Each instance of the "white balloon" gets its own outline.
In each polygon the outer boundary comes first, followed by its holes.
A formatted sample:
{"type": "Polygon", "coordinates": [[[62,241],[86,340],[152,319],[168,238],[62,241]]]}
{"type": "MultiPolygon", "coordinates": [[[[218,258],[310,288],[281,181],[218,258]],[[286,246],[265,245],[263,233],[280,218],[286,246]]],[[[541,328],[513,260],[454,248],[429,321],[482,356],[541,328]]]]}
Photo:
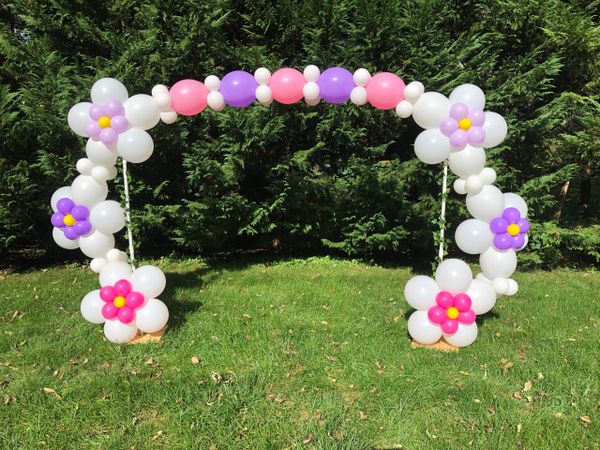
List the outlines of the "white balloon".
{"type": "Polygon", "coordinates": [[[82,102],[76,104],[69,110],[67,119],[70,128],[77,134],[83,137],[87,137],[86,127],[88,123],[91,119],[89,115],[89,111],[92,105],[91,103],[87,102],[82,102]]]}
{"type": "Polygon", "coordinates": [[[123,323],[117,319],[112,319],[106,321],[104,325],[104,334],[107,339],[112,343],[119,344],[123,344],[128,342],[136,336],[138,329],[134,321],[127,324],[123,323]]]}
{"type": "Polygon", "coordinates": [[[168,94],[169,92],[169,90],[167,86],[162,84],[157,84],[152,88],[151,93],[153,97],[157,97],[158,95],[166,93],[168,94]]]}
{"type": "Polygon", "coordinates": [[[448,158],[449,167],[453,173],[462,178],[466,178],[471,175],[478,175],[485,166],[486,158],[485,151],[481,148],[468,145],[465,148],[457,152],[451,152],[448,158]]]}
{"type": "Polygon", "coordinates": [[[413,312],[409,318],[407,325],[408,331],[412,338],[419,343],[426,345],[434,344],[439,341],[442,336],[442,332],[440,326],[431,322],[428,317],[428,312],[426,311],[416,310],[418,311],[413,312]]]}
{"type": "Polygon", "coordinates": [[[481,171],[479,175],[480,178],[483,184],[493,184],[496,180],[497,175],[495,170],[492,168],[488,167],[484,167],[481,171]]]}
{"type": "Polygon", "coordinates": [[[395,111],[398,116],[402,118],[407,118],[412,114],[413,106],[411,103],[406,100],[401,100],[396,106],[395,111]]]}
{"type": "Polygon", "coordinates": [[[504,198],[501,191],[496,187],[492,185],[485,185],[478,194],[468,194],[466,198],[466,205],[469,212],[472,216],[480,220],[488,222],[494,218],[501,215],[504,209],[504,198]]]}
{"type": "Polygon", "coordinates": [[[54,240],[56,244],[65,249],[70,250],[75,249],[79,247],[79,239],[71,240],[65,237],[64,233],[60,228],[53,227],[52,234],[54,240]]]}
{"type": "Polygon", "coordinates": [[[307,65],[303,71],[303,75],[307,83],[312,82],[316,82],[320,76],[320,72],[319,68],[315,65],[307,65]]]}
{"type": "Polygon", "coordinates": [[[270,82],[271,75],[270,71],[266,68],[265,67],[261,67],[255,70],[254,77],[258,84],[262,85],[266,85],[270,82]]]}
{"type": "Polygon", "coordinates": [[[130,265],[124,262],[120,261],[109,261],[102,269],[99,276],[99,282],[102,287],[109,285],[114,285],[118,281],[122,279],[129,279],[133,271],[130,265]]]}
{"type": "Polygon", "coordinates": [[[97,181],[92,176],[86,175],[79,175],[73,182],[71,186],[72,198],[75,204],[82,204],[89,208],[91,208],[100,202],[106,199],[108,192],[108,187],[106,182],[97,181]]]}
{"type": "Polygon", "coordinates": [[[418,101],[414,104],[413,113],[413,118],[417,124],[423,128],[439,128],[441,122],[448,117],[450,106],[450,100],[442,94],[435,92],[427,92],[422,94],[418,101]]]}
{"type": "Polygon", "coordinates": [[[207,102],[209,107],[215,111],[220,111],[224,109],[225,105],[224,97],[223,96],[220,92],[216,91],[212,91],[208,94],[207,98],[207,102]]]}
{"type": "Polygon", "coordinates": [[[319,95],[318,97],[312,100],[308,100],[308,99],[305,100],[306,104],[310,106],[314,106],[318,104],[321,100],[321,98],[319,95]]]}
{"type": "Polygon", "coordinates": [[[260,84],[256,89],[255,93],[257,100],[261,103],[267,103],[271,101],[272,101],[272,92],[270,87],[266,85],[260,84]]]}
{"type": "Polygon", "coordinates": [[[414,150],[417,157],[426,164],[436,164],[448,158],[450,154],[450,142],[448,138],[442,134],[439,129],[426,129],[419,134],[415,140],[414,145],[414,150]]]}
{"type": "Polygon", "coordinates": [[[96,324],[100,324],[106,321],[102,314],[102,308],[105,302],[99,297],[100,290],[95,290],[88,293],[82,300],[80,306],[80,311],[85,320],[92,323],[96,324]]]}
{"type": "Polygon", "coordinates": [[[416,103],[424,92],[424,85],[418,81],[414,81],[406,85],[404,92],[404,96],[408,102],[412,104],[416,103]]]}
{"type": "Polygon", "coordinates": [[[127,256],[124,252],[119,250],[115,248],[108,251],[106,257],[109,262],[118,261],[126,262],[127,260],[127,256]]]}
{"type": "Polygon", "coordinates": [[[459,322],[458,329],[454,334],[448,334],[444,333],[444,339],[450,344],[456,347],[465,347],[470,345],[476,340],[478,333],[478,328],[476,322],[469,324],[464,324],[459,322]]]}
{"type": "Polygon", "coordinates": [[[94,272],[96,273],[100,273],[105,264],[108,262],[106,258],[93,258],[90,263],[90,269],[94,272]]]}
{"type": "Polygon", "coordinates": [[[172,102],[171,97],[168,92],[164,92],[166,93],[160,93],[157,95],[153,97],[155,103],[160,112],[166,112],[170,111],[171,105],[172,102]]]}
{"type": "Polygon", "coordinates": [[[435,305],[436,303],[435,299],[440,290],[435,281],[431,277],[420,275],[411,278],[406,284],[404,290],[404,295],[408,304],[418,310],[426,310],[435,305]]]}
{"type": "Polygon", "coordinates": [[[132,126],[146,130],[152,128],[157,125],[160,119],[160,112],[155,101],[151,96],[144,94],[138,94],[129,98],[124,104],[126,118],[132,126]]]}
{"type": "Polygon", "coordinates": [[[520,214],[522,218],[526,217],[528,212],[528,208],[526,203],[522,197],[517,194],[513,193],[504,193],[503,196],[504,196],[505,208],[513,207],[519,210],[520,214]]]}
{"type": "Polygon", "coordinates": [[[509,287],[508,279],[503,277],[497,277],[492,281],[492,285],[491,285],[496,294],[501,295],[506,295],[508,291],[509,287]]]}
{"type": "Polygon", "coordinates": [[[488,223],[475,219],[467,219],[458,226],[455,233],[455,240],[458,247],[464,252],[470,254],[478,254],[483,252],[491,246],[493,241],[493,236],[488,223]]]}
{"type": "Polygon", "coordinates": [[[466,180],[460,178],[454,181],[453,187],[456,193],[463,195],[467,193],[466,184],[466,180]]]}
{"type": "Polygon", "coordinates": [[[473,279],[472,273],[470,268],[464,261],[457,259],[446,259],[438,265],[435,274],[435,280],[438,286],[441,291],[447,291],[454,295],[466,291],[469,287],[473,279]]]}
{"type": "Polygon", "coordinates": [[[367,92],[365,88],[361,86],[357,86],[352,89],[350,97],[352,103],[358,106],[361,106],[367,103],[367,92]]]}
{"type": "Polygon", "coordinates": [[[119,231],[125,226],[125,212],[119,203],[113,200],[107,200],[100,203],[90,210],[89,220],[94,229],[106,234],[111,234],[119,231]]]}
{"type": "Polygon", "coordinates": [[[518,287],[519,289],[518,283],[513,279],[508,279],[508,285],[509,283],[508,289],[506,295],[510,296],[515,295],[518,291],[518,287]]]}
{"type": "Polygon", "coordinates": [[[210,75],[205,78],[204,83],[204,84],[209,91],[216,91],[219,89],[221,81],[220,80],[217,76],[213,75],[210,75]]]}
{"type": "Polygon", "coordinates": [[[482,147],[487,148],[493,147],[499,145],[505,138],[507,134],[507,124],[504,118],[498,113],[487,111],[485,114],[485,121],[482,127],[485,133],[485,138],[482,144],[482,147]]]}
{"type": "Polygon", "coordinates": [[[449,97],[452,103],[462,103],[466,105],[471,109],[483,109],[485,106],[485,96],[482,90],[478,86],[471,84],[463,84],[453,90],[449,97]]]}
{"type": "Polygon", "coordinates": [[[496,293],[490,284],[482,280],[476,278],[472,282],[469,288],[465,293],[471,298],[472,303],[471,308],[475,313],[477,315],[485,314],[493,308],[496,302],[496,293]]]}
{"type": "Polygon", "coordinates": [[[480,193],[483,188],[484,185],[480,176],[478,175],[470,175],[466,180],[465,188],[466,188],[467,193],[474,195],[480,193]]]}
{"type": "Polygon", "coordinates": [[[164,112],[160,112],[160,118],[163,123],[170,124],[175,123],[177,119],[177,113],[174,111],[168,111],[164,112]]]}
{"type": "Polygon", "coordinates": [[[367,69],[363,68],[360,68],[355,71],[353,75],[353,79],[355,83],[358,87],[364,87],[367,85],[371,78],[371,74],[370,73],[367,69]]]}
{"type": "Polygon", "coordinates": [[[314,100],[318,98],[320,93],[320,89],[317,83],[312,81],[306,82],[303,88],[303,94],[306,100],[314,100]]]}
{"type": "Polygon", "coordinates": [[[90,138],[86,144],[86,154],[88,158],[96,164],[104,166],[109,166],[114,165],[116,161],[118,156],[116,150],[113,145],[111,148],[106,146],[100,141],[96,141],[90,138]]]}
{"type": "Polygon", "coordinates": [[[116,170],[115,166],[107,167],[99,165],[93,167],[91,171],[91,175],[95,180],[100,182],[104,182],[115,177],[116,175],[116,170]]]}
{"type": "Polygon", "coordinates": [[[133,163],[140,163],[149,159],[153,152],[154,144],[150,135],[145,131],[138,128],[131,128],[118,136],[117,151],[120,156],[127,161],[133,163]]]}
{"type": "Polygon", "coordinates": [[[480,263],[481,269],[485,276],[492,280],[498,277],[509,278],[516,269],[517,265],[517,257],[515,251],[511,249],[502,251],[498,250],[491,246],[489,249],[480,255],[480,263]]]}
{"type": "Polygon", "coordinates": [[[111,234],[105,234],[95,229],[89,236],[83,236],[79,238],[81,251],[87,256],[91,258],[104,258],[110,249],[114,248],[115,242],[114,236],[111,234]]]}
{"type": "Polygon", "coordinates": [[[65,198],[72,198],[71,186],[64,186],[59,188],[52,194],[50,202],[51,207],[54,212],[57,212],[57,203],[60,199],[65,198]]]}
{"type": "Polygon", "coordinates": [[[136,325],[142,332],[149,333],[153,333],[162,329],[167,323],[169,316],[169,312],[167,306],[161,301],[152,297],[140,308],[136,310],[136,325]]]}
{"type": "Polygon", "coordinates": [[[164,273],[157,267],[149,265],[145,265],[135,269],[129,280],[133,286],[133,290],[140,292],[144,295],[146,299],[160,296],[166,285],[166,279],[164,273]]]}
{"type": "Polygon", "coordinates": [[[111,78],[102,78],[95,82],[91,90],[91,98],[93,103],[98,104],[104,103],[112,100],[116,100],[124,103],[128,98],[128,92],[124,85],[118,80],[111,78]]]}

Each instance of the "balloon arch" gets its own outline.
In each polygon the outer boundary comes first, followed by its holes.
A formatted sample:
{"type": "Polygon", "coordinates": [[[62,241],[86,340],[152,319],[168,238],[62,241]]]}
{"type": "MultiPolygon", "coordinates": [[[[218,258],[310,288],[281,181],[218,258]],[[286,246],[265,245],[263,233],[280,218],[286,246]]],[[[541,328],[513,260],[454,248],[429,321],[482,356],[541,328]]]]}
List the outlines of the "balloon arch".
{"type": "MultiPolygon", "coordinates": [[[[81,302],[81,313],[88,322],[104,325],[104,334],[111,343],[127,343],[140,332],[153,333],[162,329],[168,321],[168,308],[158,297],[165,288],[166,278],[160,269],[150,264],[133,269],[133,250],[130,237],[130,261],[125,253],[115,248],[114,234],[125,226],[128,213],[117,201],[107,200],[107,181],[116,177],[116,158],[122,157],[124,170],[127,163],[142,163],[152,155],[154,143],[147,131],[162,121],[172,125],[179,115],[189,116],[198,114],[208,107],[219,112],[227,105],[236,108],[247,107],[256,101],[265,106],[274,101],[288,105],[303,99],[311,106],[323,101],[336,104],[350,101],[358,106],[369,104],[377,109],[392,110],[402,119],[411,116],[423,129],[414,142],[415,155],[426,164],[444,163],[459,177],[454,184],[455,192],[466,196],[466,206],[472,217],[458,225],[455,236],[458,247],[466,253],[479,255],[481,271],[475,278],[468,265],[459,259],[447,259],[439,264],[434,277],[416,276],[407,281],[404,292],[407,302],[415,309],[408,321],[408,331],[416,342],[428,345],[443,340],[458,348],[473,343],[478,333],[476,316],[490,311],[500,296],[516,294],[519,285],[510,278],[517,265],[516,252],[526,245],[529,226],[525,201],[515,193],[502,193],[494,184],[497,173],[486,164],[485,149],[499,145],[507,134],[507,124],[500,114],[484,110],[485,96],[481,89],[471,84],[459,85],[448,97],[436,92],[424,92],[424,85],[416,80],[408,84],[393,73],[381,72],[372,76],[364,67],[352,73],[340,66],[321,71],[312,64],[301,71],[283,67],[272,74],[265,68],[258,68],[254,74],[238,70],[228,73],[221,80],[212,74],[202,82],[188,79],[177,82],[170,89],[163,85],[155,85],[150,95],[138,94],[130,97],[125,86],[116,79],[102,78],[91,87],[91,101],[75,104],[68,113],[68,124],[74,132],[87,139],[86,156],[77,162],[78,175],[70,185],[59,188],[51,197],[53,238],[64,249],[79,249],[91,259],[90,268],[98,274],[100,288],[88,293],[81,302]]],[[[128,189],[124,175],[126,197],[128,189]]]]}

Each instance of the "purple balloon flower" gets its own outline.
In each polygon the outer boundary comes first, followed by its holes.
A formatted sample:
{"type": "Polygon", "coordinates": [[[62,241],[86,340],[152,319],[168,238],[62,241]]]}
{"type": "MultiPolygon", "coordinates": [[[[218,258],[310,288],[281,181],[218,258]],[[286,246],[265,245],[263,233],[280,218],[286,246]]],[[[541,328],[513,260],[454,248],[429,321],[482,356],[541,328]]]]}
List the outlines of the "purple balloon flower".
{"type": "Polygon", "coordinates": [[[441,132],[450,139],[451,145],[455,148],[461,150],[468,144],[474,146],[480,146],[483,142],[485,138],[485,133],[482,127],[485,121],[485,115],[482,109],[471,109],[466,105],[462,103],[456,103],[451,106],[449,116],[440,125],[441,132]]]}
{"type": "Polygon", "coordinates": [[[90,119],[86,127],[86,133],[95,141],[99,140],[106,145],[113,145],[117,143],[118,135],[129,129],[129,122],[125,116],[125,112],[122,103],[116,100],[112,100],[102,104],[93,104],[89,112],[90,119]]]}
{"type": "Polygon", "coordinates": [[[81,236],[86,235],[93,229],[88,219],[89,215],[89,209],[83,205],[77,205],[69,198],[64,197],[57,202],[57,212],[53,213],[51,217],[51,222],[54,227],[61,229],[66,237],[71,240],[75,240],[81,236]]]}
{"type": "Polygon", "coordinates": [[[513,207],[509,207],[504,210],[502,215],[493,219],[490,224],[490,229],[494,234],[493,245],[500,250],[506,250],[512,248],[516,250],[521,250],[525,245],[525,236],[529,229],[530,225],[526,218],[521,218],[519,210],[513,207]]]}

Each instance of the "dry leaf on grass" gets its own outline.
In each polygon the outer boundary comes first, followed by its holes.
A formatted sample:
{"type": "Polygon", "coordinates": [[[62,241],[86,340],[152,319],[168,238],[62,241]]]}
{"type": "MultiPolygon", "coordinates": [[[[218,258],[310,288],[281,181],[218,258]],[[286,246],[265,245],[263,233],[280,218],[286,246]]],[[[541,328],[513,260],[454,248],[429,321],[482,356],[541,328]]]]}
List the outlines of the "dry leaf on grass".
{"type": "Polygon", "coordinates": [[[580,419],[582,422],[584,426],[586,426],[591,423],[591,420],[590,416],[584,415],[586,416],[581,416],[580,419]]]}
{"type": "Polygon", "coordinates": [[[61,397],[53,388],[45,387],[44,386],[43,390],[46,394],[53,395],[55,398],[60,399],[61,399],[61,397]]]}
{"type": "Polygon", "coordinates": [[[198,364],[199,364],[200,360],[197,356],[192,356],[191,361],[191,363],[195,365],[198,364]]]}
{"type": "Polygon", "coordinates": [[[532,382],[530,381],[526,381],[524,385],[523,391],[526,392],[530,390],[531,390],[532,386],[532,382]]]}
{"type": "Polygon", "coordinates": [[[503,373],[505,376],[508,372],[508,370],[514,366],[512,362],[505,358],[501,358],[500,362],[502,366],[503,373]]]}
{"type": "Polygon", "coordinates": [[[153,365],[154,363],[153,358],[151,357],[147,359],[145,363],[147,365],[153,365]]]}
{"type": "Polygon", "coordinates": [[[306,445],[308,444],[314,439],[314,435],[311,434],[301,442],[303,443],[301,444],[306,445]]]}
{"type": "Polygon", "coordinates": [[[359,418],[362,420],[368,420],[368,415],[363,412],[364,411],[359,411],[359,418]]]}

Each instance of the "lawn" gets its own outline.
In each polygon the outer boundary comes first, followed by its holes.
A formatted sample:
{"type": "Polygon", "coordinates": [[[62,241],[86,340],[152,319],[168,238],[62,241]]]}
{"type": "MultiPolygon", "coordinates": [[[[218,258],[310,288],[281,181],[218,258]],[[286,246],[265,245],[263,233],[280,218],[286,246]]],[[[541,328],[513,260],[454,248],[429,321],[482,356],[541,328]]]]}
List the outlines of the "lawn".
{"type": "Polygon", "coordinates": [[[480,334],[474,345],[451,354],[412,348],[405,328],[409,309],[401,294],[411,269],[382,267],[328,258],[266,260],[252,259],[231,261],[163,260],[157,263],[167,272],[167,291],[160,296],[171,308],[170,328],[159,344],[114,346],[103,339],[102,327],[87,323],[79,315],[79,301],[88,291],[97,288],[97,277],[84,267],[62,266],[29,272],[0,275],[0,448],[136,448],[268,449],[299,448],[333,449],[392,448],[426,449],[473,448],[599,448],[600,274],[589,271],[516,272],[521,291],[514,297],[500,299],[492,313],[479,318],[480,334]]]}

